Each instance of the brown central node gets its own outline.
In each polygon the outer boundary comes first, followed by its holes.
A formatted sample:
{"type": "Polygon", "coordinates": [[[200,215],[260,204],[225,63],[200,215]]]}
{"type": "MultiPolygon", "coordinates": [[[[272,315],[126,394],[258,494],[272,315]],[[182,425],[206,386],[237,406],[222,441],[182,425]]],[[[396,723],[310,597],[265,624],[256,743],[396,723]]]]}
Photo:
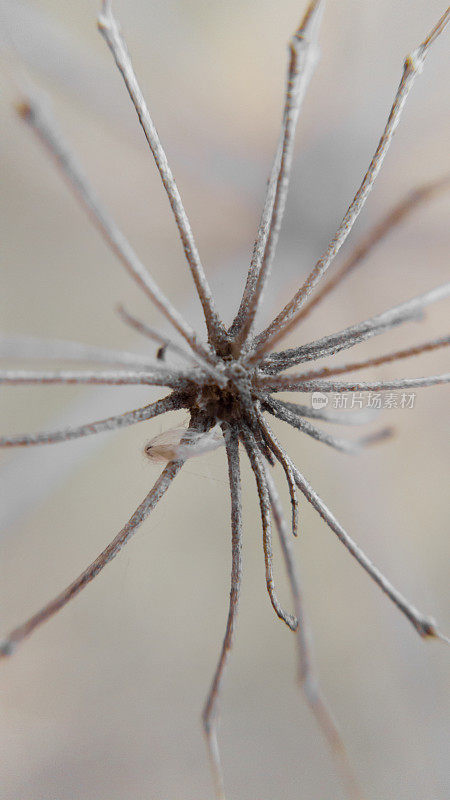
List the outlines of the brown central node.
{"type": "Polygon", "coordinates": [[[198,390],[192,409],[197,411],[205,415],[212,420],[216,421],[227,421],[231,422],[242,418],[242,410],[241,391],[230,381],[225,387],[221,387],[214,383],[208,383],[204,385],[198,390]]]}

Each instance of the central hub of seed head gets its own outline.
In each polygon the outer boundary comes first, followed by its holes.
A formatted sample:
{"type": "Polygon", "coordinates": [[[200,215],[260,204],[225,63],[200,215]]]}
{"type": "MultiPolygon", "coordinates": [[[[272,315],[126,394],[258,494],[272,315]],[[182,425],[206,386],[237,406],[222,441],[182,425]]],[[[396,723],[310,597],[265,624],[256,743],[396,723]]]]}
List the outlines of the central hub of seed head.
{"type": "Polygon", "coordinates": [[[211,425],[224,421],[234,423],[246,416],[244,409],[252,392],[252,372],[239,362],[228,361],[224,360],[220,365],[222,373],[227,382],[221,383],[211,378],[207,382],[196,384],[188,403],[191,412],[206,417],[211,425]]]}

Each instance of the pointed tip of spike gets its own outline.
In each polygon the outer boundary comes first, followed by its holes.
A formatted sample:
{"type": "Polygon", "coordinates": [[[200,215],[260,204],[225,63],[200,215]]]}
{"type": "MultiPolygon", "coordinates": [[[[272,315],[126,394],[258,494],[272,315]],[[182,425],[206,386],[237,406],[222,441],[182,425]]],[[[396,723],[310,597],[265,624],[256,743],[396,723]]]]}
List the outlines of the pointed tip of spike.
{"type": "Polygon", "coordinates": [[[0,659],[10,656],[14,652],[16,644],[12,641],[7,639],[0,642],[0,659]]]}
{"type": "Polygon", "coordinates": [[[312,0],[309,4],[297,30],[294,37],[313,39],[317,38],[318,33],[325,6],[325,0],[312,0]]]}

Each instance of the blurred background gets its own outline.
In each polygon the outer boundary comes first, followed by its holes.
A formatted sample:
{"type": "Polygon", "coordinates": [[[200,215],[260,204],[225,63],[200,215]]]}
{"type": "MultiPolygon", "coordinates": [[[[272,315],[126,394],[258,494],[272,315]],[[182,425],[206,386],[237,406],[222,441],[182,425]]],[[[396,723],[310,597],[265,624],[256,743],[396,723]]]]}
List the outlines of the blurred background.
{"type": "MultiPolygon", "coordinates": [[[[213,796],[200,723],[200,712],[218,656],[227,614],[230,560],[229,504],[224,454],[221,450],[187,464],[177,481],[120,556],[80,596],[1,665],[1,799],[12,800],[205,800],[213,796]]],[[[201,315],[164,192],[123,87],[95,25],[97,1],[2,2],[1,143],[1,330],[145,352],[149,345],[121,323],[114,310],[118,301],[152,324],[166,327],[91,226],[31,133],[13,114],[18,63],[8,44],[12,37],[33,81],[51,95],[59,121],[94,184],[158,282],[193,325],[202,331],[201,315]]],[[[286,43],[301,17],[303,2],[168,0],[164,3],[116,0],[114,7],[128,41],[134,64],[176,177],[222,314],[230,322],[242,290],[279,128],[286,66],[286,43]]],[[[448,655],[438,642],[423,642],[302,499],[300,539],[295,543],[322,686],[339,723],[367,797],[373,800],[444,800],[448,795],[448,655]]],[[[385,123],[406,54],[419,43],[443,11],[443,0],[330,0],[323,24],[320,60],[302,113],[287,212],[261,325],[268,321],[292,295],[328,242],[361,180],[385,123]]],[[[69,583],[112,540],[159,474],[142,456],[143,443],[162,429],[185,420],[184,414],[65,444],[0,454],[1,520],[1,634],[24,620],[69,583]]],[[[355,458],[338,453],[280,424],[276,430],[293,458],[358,543],[407,597],[449,631],[447,510],[448,444],[445,440],[446,387],[434,387],[418,393],[414,409],[385,411],[382,420],[395,425],[396,438],[355,458]]],[[[220,742],[229,800],[342,800],[344,794],[323,740],[295,685],[295,642],[273,614],[265,589],[260,525],[253,477],[244,465],[244,577],[239,624],[221,701],[220,742]]],[[[330,333],[444,282],[447,270],[449,197],[439,196],[397,229],[291,338],[292,344],[330,333]]],[[[408,190],[448,171],[448,37],[435,45],[413,91],[375,189],[345,251],[408,190]]],[[[0,392],[1,433],[32,431],[93,420],[147,403],[160,394],[147,388],[7,388],[0,392]]],[[[446,334],[447,311],[440,303],[417,322],[360,347],[355,359],[446,334]]],[[[445,351],[366,373],[372,378],[426,375],[445,371],[445,351]]],[[[282,598],[290,603],[277,550],[276,572],[282,598]]]]}

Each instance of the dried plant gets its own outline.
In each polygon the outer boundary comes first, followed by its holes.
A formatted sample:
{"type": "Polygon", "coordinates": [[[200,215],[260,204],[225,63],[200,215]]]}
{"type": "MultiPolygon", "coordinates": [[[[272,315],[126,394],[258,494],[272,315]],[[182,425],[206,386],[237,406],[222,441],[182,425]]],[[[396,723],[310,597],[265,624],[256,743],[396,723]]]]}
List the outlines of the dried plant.
{"type": "Polygon", "coordinates": [[[338,332],[292,349],[274,352],[273,348],[330,292],[357,267],[377,243],[410,212],[449,184],[449,178],[437,180],[413,192],[387,214],[328,281],[314,293],[350,232],[366,200],[384,160],[409,93],[431,46],[450,19],[448,8],[425,39],[405,60],[403,72],[384,131],[362,182],[330,244],[292,299],[264,331],[255,334],[255,322],[275,254],[287,196],[295,131],[304,95],[316,61],[316,43],[323,6],[322,0],[312,0],[299,27],[290,42],[288,73],[281,131],[240,309],[229,327],[219,318],[182,201],[139,85],[109,1],[104,0],[98,26],[121,73],[159,171],[203,309],[208,335],[208,342],[202,342],[160,289],[95,195],[47,110],[33,95],[23,97],[17,110],[42,142],[100,232],[139,286],[185,340],[184,348],[138,320],[122,308],[118,311],[126,322],[158,345],[157,359],[77,344],[19,339],[3,341],[2,354],[90,361],[96,365],[92,371],[0,371],[1,384],[62,384],[143,385],[169,387],[170,393],[150,405],[78,427],[0,438],[1,447],[33,446],[60,442],[138,423],[177,409],[187,409],[191,417],[188,430],[176,429],[146,445],[149,458],[169,460],[153,487],[114,539],[86,570],[46,606],[10,633],[1,645],[0,655],[11,656],[16,646],[75,597],[116,556],[165,493],[189,457],[223,444],[227,450],[231,504],[232,563],[229,611],[222,649],[203,712],[203,724],[218,798],[225,798],[217,737],[219,691],[235,628],[241,582],[242,509],[239,443],[243,445],[255,477],[261,513],[267,591],[276,614],[297,637],[299,683],[339,765],[350,797],[361,797],[339,733],[319,689],[313,667],[299,581],[292,556],[290,533],[269,467],[279,462],[285,474],[291,502],[291,531],[298,534],[298,488],[365,571],[412,624],[421,637],[443,638],[432,619],[418,611],[384,576],[347,533],[290,458],[268,424],[267,414],[338,450],[351,454],[390,435],[389,428],[352,441],[328,434],[309,420],[354,424],[363,420],[359,417],[278,399],[277,392],[365,392],[424,387],[449,382],[450,374],[373,382],[335,380],[338,375],[399,360],[450,345],[448,336],[345,365],[284,374],[289,368],[339,353],[421,315],[426,306],[450,295],[448,283],[338,332]],[[294,603],[293,615],[281,607],[274,584],[272,562],[272,518],[280,540],[294,603]],[[179,364],[174,366],[168,354],[176,354],[179,364]]]}

